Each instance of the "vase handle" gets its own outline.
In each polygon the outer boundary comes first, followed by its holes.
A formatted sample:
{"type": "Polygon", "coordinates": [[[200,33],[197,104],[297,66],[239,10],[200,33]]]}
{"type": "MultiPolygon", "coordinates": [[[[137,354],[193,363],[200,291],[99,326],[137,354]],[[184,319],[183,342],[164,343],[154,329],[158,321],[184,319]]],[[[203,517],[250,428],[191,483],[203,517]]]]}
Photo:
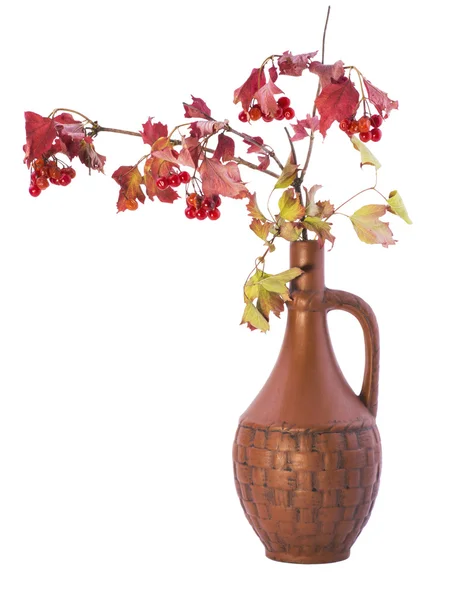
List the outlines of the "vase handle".
{"type": "Polygon", "coordinates": [[[365,367],[363,381],[361,391],[359,396],[370,412],[375,417],[377,413],[378,397],[379,367],[379,333],[377,321],[373,311],[369,305],[359,297],[351,293],[343,291],[327,289],[325,295],[325,302],[328,311],[337,309],[346,311],[355,316],[361,324],[364,333],[365,353],[365,367]]]}

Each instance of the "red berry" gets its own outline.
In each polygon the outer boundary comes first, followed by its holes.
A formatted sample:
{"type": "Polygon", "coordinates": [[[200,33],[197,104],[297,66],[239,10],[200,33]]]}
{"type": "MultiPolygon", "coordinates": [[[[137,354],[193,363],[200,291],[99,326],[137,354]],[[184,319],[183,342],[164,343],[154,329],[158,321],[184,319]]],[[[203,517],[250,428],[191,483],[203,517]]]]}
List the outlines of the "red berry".
{"type": "Polygon", "coordinates": [[[196,214],[195,215],[198,220],[203,220],[207,217],[207,213],[206,209],[202,208],[199,208],[196,212],[196,214]]]}
{"type": "Polygon", "coordinates": [[[364,116],[359,119],[358,124],[359,128],[359,132],[367,132],[370,130],[371,126],[371,121],[368,117],[364,116]]]}
{"type": "Polygon", "coordinates": [[[214,208],[214,204],[211,198],[209,197],[204,197],[202,203],[201,202],[201,207],[207,210],[214,208]]]}
{"type": "Polygon", "coordinates": [[[365,132],[360,132],[359,137],[361,141],[365,143],[371,140],[372,139],[371,132],[369,131],[365,132]]]}
{"type": "Polygon", "coordinates": [[[286,107],[283,111],[283,112],[285,119],[289,120],[295,117],[295,113],[294,109],[290,107],[286,107]]]}
{"type": "Polygon", "coordinates": [[[55,179],[59,179],[62,173],[60,168],[56,166],[51,166],[49,170],[49,175],[50,177],[55,179]]]}
{"type": "Polygon", "coordinates": [[[272,120],[274,119],[271,115],[263,113],[262,117],[263,121],[268,122],[274,121],[272,120]]]}
{"type": "Polygon", "coordinates": [[[76,172],[74,168],[70,167],[66,167],[62,169],[62,174],[64,174],[64,173],[70,176],[71,179],[74,179],[76,175],[76,172]]]}
{"type": "Polygon", "coordinates": [[[59,179],[58,179],[51,177],[50,176],[49,180],[51,184],[56,185],[60,185],[59,179]]]}
{"type": "Polygon", "coordinates": [[[35,170],[39,170],[43,167],[45,163],[43,159],[41,158],[39,158],[34,161],[33,165],[35,169],[35,170]]]}
{"type": "Polygon", "coordinates": [[[59,179],[59,184],[63,186],[66,186],[70,184],[71,182],[71,177],[67,174],[65,173],[61,175],[61,176],[59,179]]]}
{"type": "Polygon", "coordinates": [[[383,118],[378,114],[373,114],[370,119],[372,127],[374,128],[378,128],[382,125],[383,121],[383,118]]]}
{"type": "Polygon", "coordinates": [[[196,210],[194,206],[187,206],[187,207],[184,212],[185,216],[189,219],[194,219],[196,216],[196,210]]]}
{"type": "Polygon", "coordinates": [[[186,197],[186,201],[187,205],[196,208],[198,208],[198,197],[196,193],[191,193],[186,197]]]}
{"type": "Polygon", "coordinates": [[[249,113],[250,118],[252,121],[256,121],[260,119],[262,116],[262,112],[260,106],[257,104],[250,108],[249,113]]]}
{"type": "Polygon", "coordinates": [[[190,182],[191,178],[190,174],[188,172],[184,171],[183,171],[179,173],[180,182],[186,184],[190,182]]]}
{"type": "Polygon", "coordinates": [[[40,195],[41,191],[39,187],[35,185],[31,185],[29,188],[29,192],[31,196],[36,197],[40,195]]]}
{"type": "Polygon", "coordinates": [[[381,138],[382,137],[382,133],[380,129],[379,128],[375,128],[370,131],[372,141],[374,142],[378,142],[381,138]]]}
{"type": "Polygon", "coordinates": [[[220,206],[221,204],[221,199],[219,195],[214,195],[212,198],[212,199],[214,203],[216,208],[220,206]]]}
{"type": "Polygon", "coordinates": [[[340,122],[339,127],[342,131],[348,132],[350,127],[351,122],[347,119],[344,119],[340,122]]]}
{"type": "Polygon", "coordinates": [[[36,182],[37,176],[36,172],[31,172],[31,184],[34,184],[36,182]]]}
{"type": "Polygon", "coordinates": [[[354,134],[359,132],[359,125],[357,120],[352,120],[349,127],[349,132],[350,134],[354,134]]]}
{"type": "Polygon", "coordinates": [[[170,183],[167,177],[162,177],[158,179],[157,178],[156,183],[157,187],[161,190],[164,190],[169,187],[170,183]]]}
{"type": "Polygon", "coordinates": [[[220,212],[218,208],[213,208],[215,209],[209,210],[208,215],[209,219],[211,220],[215,220],[219,219],[221,213],[220,212]]]}
{"type": "Polygon", "coordinates": [[[136,199],[134,198],[127,198],[125,201],[125,207],[129,210],[136,210],[138,207],[138,203],[136,199]]]}
{"type": "Polygon", "coordinates": [[[241,122],[246,122],[249,120],[249,116],[247,112],[243,110],[239,113],[238,117],[241,122]]]}
{"type": "Polygon", "coordinates": [[[37,178],[35,184],[40,190],[43,190],[49,187],[49,183],[47,179],[47,178],[41,176],[37,178]]]}
{"type": "Polygon", "coordinates": [[[284,97],[279,98],[277,101],[277,105],[283,109],[284,109],[290,106],[291,102],[289,98],[284,96],[284,97]]]}
{"type": "Polygon", "coordinates": [[[169,185],[172,187],[176,187],[180,186],[181,183],[180,176],[179,174],[172,174],[168,179],[169,185]]]}
{"type": "Polygon", "coordinates": [[[275,119],[278,120],[282,120],[286,117],[284,117],[284,112],[282,108],[280,107],[278,107],[275,115],[275,119]]]}

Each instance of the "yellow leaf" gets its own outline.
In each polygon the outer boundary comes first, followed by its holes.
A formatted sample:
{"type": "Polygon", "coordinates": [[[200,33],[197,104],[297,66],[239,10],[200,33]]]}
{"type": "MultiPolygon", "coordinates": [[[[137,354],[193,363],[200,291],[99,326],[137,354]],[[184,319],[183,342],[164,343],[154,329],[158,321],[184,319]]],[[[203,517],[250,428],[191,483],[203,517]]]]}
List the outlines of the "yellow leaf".
{"type": "Polygon", "coordinates": [[[244,289],[245,296],[251,301],[255,300],[259,294],[259,288],[257,284],[260,280],[266,277],[269,277],[269,275],[262,271],[258,269],[256,271],[245,284],[244,289]]]}
{"type": "Polygon", "coordinates": [[[275,316],[279,317],[284,308],[284,301],[279,293],[269,292],[269,291],[262,287],[259,290],[258,302],[257,305],[258,309],[268,321],[269,319],[269,315],[271,310],[275,316]]]}
{"type": "Polygon", "coordinates": [[[322,248],[326,239],[334,246],[335,236],[330,233],[331,228],[331,224],[323,220],[319,217],[307,217],[303,223],[304,227],[313,232],[317,234],[321,246],[322,248]]]}
{"type": "Polygon", "coordinates": [[[266,218],[260,210],[256,200],[256,193],[252,193],[254,194],[251,196],[247,205],[247,209],[250,216],[256,219],[263,220],[261,221],[266,221],[266,218]]]}
{"type": "Polygon", "coordinates": [[[407,210],[399,193],[395,190],[390,193],[387,201],[393,213],[401,217],[407,224],[413,224],[408,214],[407,210]]]}
{"type": "Polygon", "coordinates": [[[295,195],[295,190],[292,188],[288,188],[282,195],[279,201],[280,216],[284,219],[288,221],[294,221],[303,217],[305,213],[305,209],[302,205],[299,200],[295,195]]]}
{"type": "Polygon", "coordinates": [[[282,173],[278,179],[274,189],[285,188],[289,187],[293,182],[295,178],[298,167],[296,164],[294,164],[292,155],[290,154],[287,162],[282,172],[282,173]]]}
{"type": "Polygon", "coordinates": [[[264,332],[268,331],[270,327],[268,322],[262,314],[258,310],[253,304],[252,302],[248,302],[245,308],[242,319],[241,324],[248,323],[254,328],[259,329],[264,332]]]}
{"type": "Polygon", "coordinates": [[[367,147],[364,143],[361,142],[358,138],[353,135],[351,139],[353,146],[360,152],[361,156],[361,167],[367,164],[374,166],[378,170],[381,166],[381,164],[367,147]]]}
{"type": "Polygon", "coordinates": [[[388,223],[380,221],[379,217],[383,216],[386,212],[387,207],[384,205],[366,205],[355,212],[350,218],[357,234],[360,240],[368,244],[374,244],[379,243],[386,247],[395,243],[388,223]]]}
{"type": "Polygon", "coordinates": [[[280,227],[280,236],[288,241],[292,242],[293,241],[297,241],[301,235],[304,224],[301,222],[297,223],[285,222],[280,227]]]}
{"type": "Polygon", "coordinates": [[[295,267],[283,272],[276,275],[272,275],[266,278],[259,281],[258,284],[260,286],[271,292],[275,292],[281,294],[285,300],[289,299],[288,291],[289,291],[285,284],[302,274],[302,269],[295,267]]]}
{"type": "Polygon", "coordinates": [[[271,226],[271,222],[263,222],[258,219],[253,219],[250,225],[251,230],[259,237],[265,242],[270,232],[271,226]]]}

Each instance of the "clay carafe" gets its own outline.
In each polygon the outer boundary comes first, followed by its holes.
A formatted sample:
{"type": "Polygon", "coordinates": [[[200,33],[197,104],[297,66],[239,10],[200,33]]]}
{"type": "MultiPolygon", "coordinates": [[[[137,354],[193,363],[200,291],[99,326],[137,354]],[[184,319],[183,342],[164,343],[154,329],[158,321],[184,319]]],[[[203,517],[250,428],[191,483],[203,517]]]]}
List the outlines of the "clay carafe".
{"type": "Polygon", "coordinates": [[[353,544],[368,520],[377,494],[381,467],[380,437],[375,422],[378,392],[379,342],[377,322],[371,308],[361,299],[353,294],[326,288],[324,280],[324,252],[315,241],[291,243],[291,266],[303,268],[303,274],[291,282],[287,324],[282,347],[273,371],[259,394],[241,417],[233,448],[235,480],[239,497],[247,519],[265,546],[267,557],[279,561],[297,563],[328,563],[347,559],[353,544]],[[336,309],[348,311],[358,319],[364,332],[365,350],[365,368],[361,392],[358,396],[346,381],[337,362],[328,333],[327,312],[336,309]]]}

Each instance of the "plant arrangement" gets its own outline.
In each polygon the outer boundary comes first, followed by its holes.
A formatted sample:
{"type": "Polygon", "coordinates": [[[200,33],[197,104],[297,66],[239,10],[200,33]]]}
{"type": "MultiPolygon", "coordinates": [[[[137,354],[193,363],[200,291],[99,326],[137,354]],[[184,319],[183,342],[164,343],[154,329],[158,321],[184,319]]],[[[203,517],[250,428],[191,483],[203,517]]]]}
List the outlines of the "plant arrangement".
{"type": "Polygon", "coordinates": [[[380,219],[388,212],[411,223],[400,194],[395,190],[386,195],[377,188],[377,171],[381,166],[370,148],[380,141],[391,112],[399,105],[366,78],[355,65],[346,65],[340,60],[332,64],[324,64],[325,37],[329,14],[329,8],[323,38],[321,61],[317,60],[317,51],[293,55],[290,51],[268,56],[234,92],[233,102],[240,105],[239,125],[215,118],[205,100],[192,96],[192,103],[183,102],[185,122],[171,127],[149,117],[138,132],[105,127],[76,110],[57,108],[45,117],[33,112],[25,112],[26,141],[24,162],[30,170],[30,194],[35,198],[51,186],[68,186],[77,173],[71,163],[76,158],[90,171],[104,172],[106,158],[96,151],[94,141],[100,133],[107,132],[137,136],[151,148],[133,164],[117,168],[111,176],[119,186],[117,212],[136,210],[147,199],[181,205],[188,220],[217,221],[223,211],[222,203],[230,199],[246,200],[251,230],[264,242],[265,250],[257,259],[244,284],[245,308],[241,322],[253,330],[268,331],[271,312],[279,317],[289,297],[287,283],[301,274],[299,267],[270,275],[265,269],[266,258],[280,238],[290,242],[307,240],[310,233],[323,245],[327,242],[333,245],[332,218],[339,215],[349,218],[360,240],[369,244],[380,244],[385,247],[395,244],[389,223],[380,219]],[[347,149],[359,152],[361,166],[370,165],[375,169],[375,181],[335,207],[329,200],[315,200],[321,185],[306,181],[315,139],[324,140],[330,127],[337,127],[347,139],[347,149]],[[290,99],[283,90],[289,77],[315,79],[317,91],[313,106],[304,110],[290,99]],[[272,179],[270,194],[265,207],[260,208],[254,191],[244,183],[241,170],[253,169],[272,179]],[[268,127],[275,127],[277,120],[283,124],[290,148],[288,158],[279,157],[266,140],[268,127]],[[350,215],[341,211],[349,201],[368,191],[376,191],[380,203],[363,206],[350,215]]]}

